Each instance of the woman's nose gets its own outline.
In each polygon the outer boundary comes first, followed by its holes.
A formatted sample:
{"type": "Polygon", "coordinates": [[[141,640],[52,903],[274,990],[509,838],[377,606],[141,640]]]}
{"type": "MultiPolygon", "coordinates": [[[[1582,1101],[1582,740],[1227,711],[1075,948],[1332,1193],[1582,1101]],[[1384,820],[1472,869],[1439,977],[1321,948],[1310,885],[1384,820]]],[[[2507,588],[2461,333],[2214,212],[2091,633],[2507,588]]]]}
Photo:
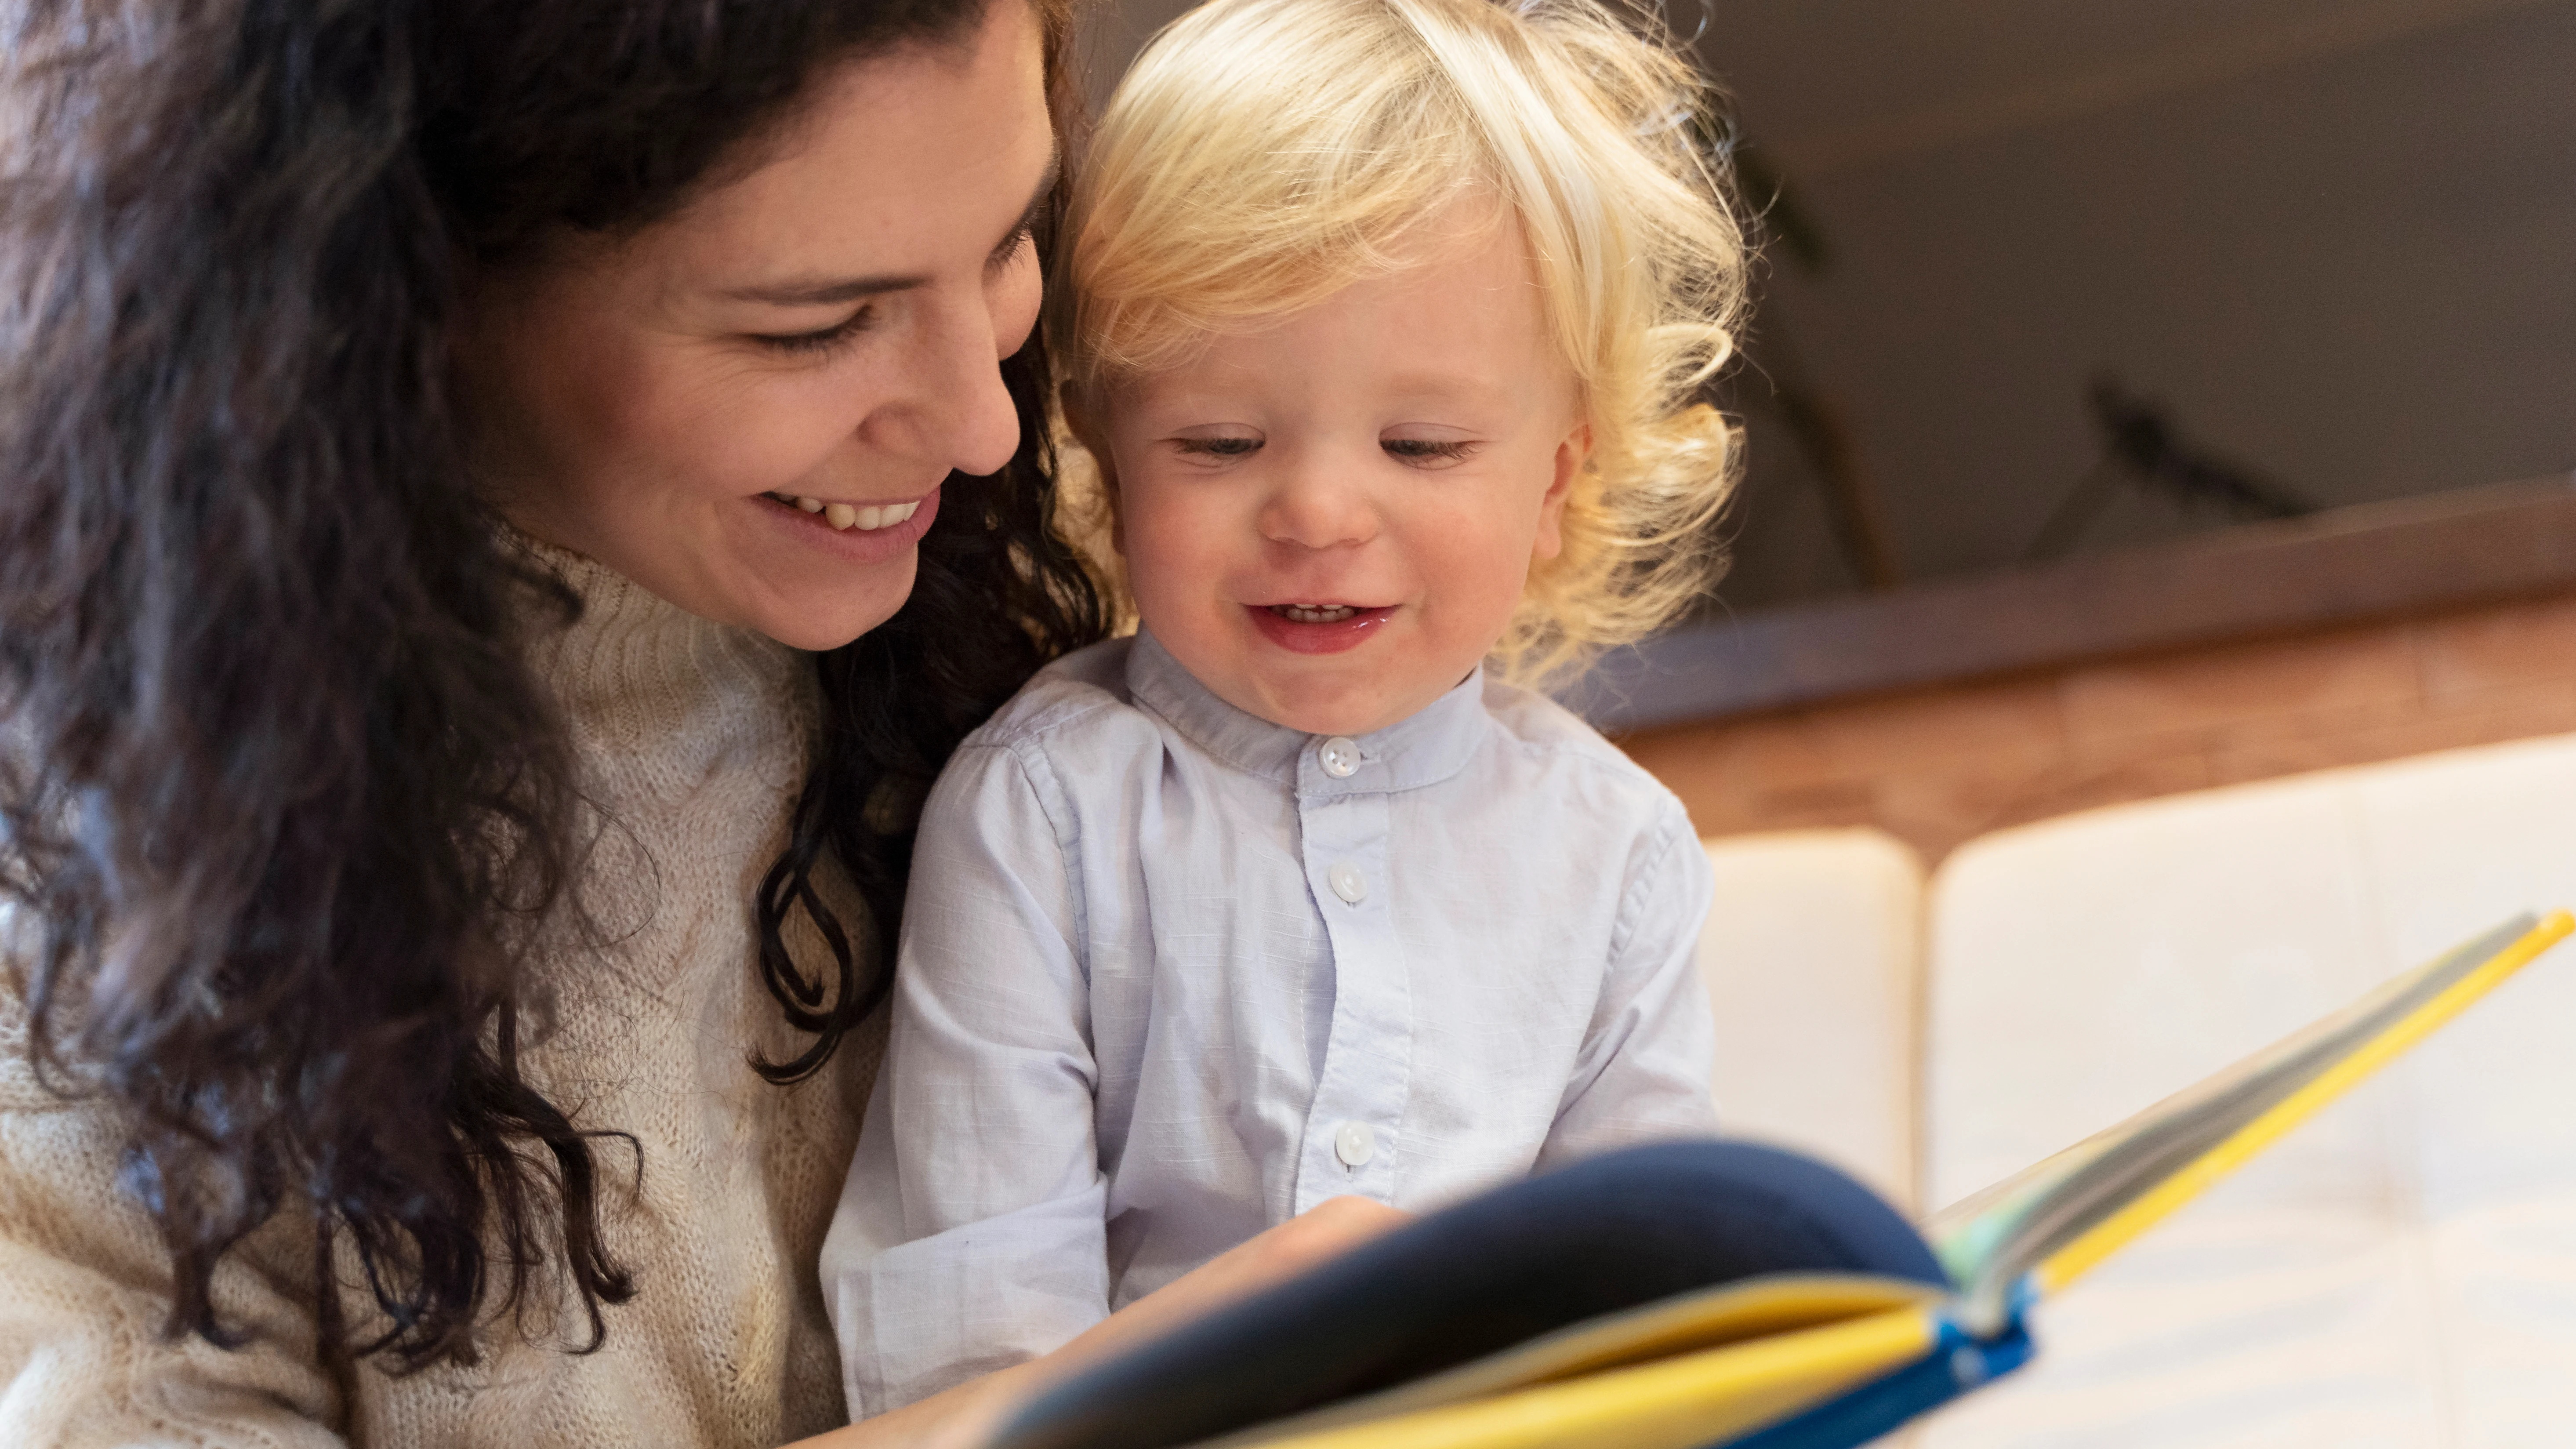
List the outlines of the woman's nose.
{"type": "Polygon", "coordinates": [[[976,475],[997,473],[1010,462],[1020,443],[1020,426],[1016,405],[1003,381],[996,358],[990,358],[975,372],[976,384],[967,391],[960,405],[952,466],[955,471],[976,475]]]}
{"type": "Polygon", "coordinates": [[[975,476],[999,472],[1015,454],[1021,437],[1018,409],[1001,376],[1001,349],[990,319],[971,307],[926,329],[908,362],[902,406],[877,409],[874,422],[882,446],[917,456],[942,468],[975,476]]]}
{"type": "Polygon", "coordinates": [[[1258,522],[1263,536],[1273,542],[1320,549],[1364,543],[1375,536],[1380,520],[1364,488],[1354,481],[1356,470],[1340,466],[1319,448],[1287,462],[1265,502],[1258,522]]]}

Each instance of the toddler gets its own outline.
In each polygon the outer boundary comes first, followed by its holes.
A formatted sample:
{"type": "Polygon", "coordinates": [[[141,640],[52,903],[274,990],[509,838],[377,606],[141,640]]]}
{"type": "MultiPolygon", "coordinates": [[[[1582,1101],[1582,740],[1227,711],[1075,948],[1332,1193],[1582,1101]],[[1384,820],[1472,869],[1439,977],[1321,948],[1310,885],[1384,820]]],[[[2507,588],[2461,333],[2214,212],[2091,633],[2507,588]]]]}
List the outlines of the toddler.
{"type": "Polygon", "coordinates": [[[1097,464],[1140,630],[1050,666],[955,754],[924,810],[895,980],[891,1047],[822,1261],[854,1416],[872,1415],[1042,1352],[1261,1230],[1344,1193],[1418,1211],[1607,1147],[1711,1129],[1708,1010],[1693,965],[1711,879],[1679,802],[1564,709],[1519,686],[1653,627],[1707,585],[1712,520],[1730,480],[1729,427],[1695,395],[1729,353],[1742,246],[1700,150],[1695,72],[1588,0],[1217,0],[1171,26],[1124,80],[1080,178],[1051,302],[1067,423],[1097,464]]]}

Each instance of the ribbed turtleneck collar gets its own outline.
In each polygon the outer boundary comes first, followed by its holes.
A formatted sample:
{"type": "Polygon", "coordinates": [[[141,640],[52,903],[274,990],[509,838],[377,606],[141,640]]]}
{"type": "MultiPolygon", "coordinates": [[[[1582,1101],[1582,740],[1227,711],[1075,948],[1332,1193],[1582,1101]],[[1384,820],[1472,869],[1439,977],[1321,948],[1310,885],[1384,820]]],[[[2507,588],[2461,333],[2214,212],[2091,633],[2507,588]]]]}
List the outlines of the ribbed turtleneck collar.
{"type": "Polygon", "coordinates": [[[800,747],[818,708],[807,655],[751,631],[710,621],[671,604],[617,571],[570,551],[515,533],[510,541],[562,577],[581,599],[582,613],[570,626],[540,633],[529,642],[531,663],[553,689],[574,730],[587,747],[630,758],[659,756],[683,778],[697,777],[745,748],[779,745],[782,730],[800,747]]]}

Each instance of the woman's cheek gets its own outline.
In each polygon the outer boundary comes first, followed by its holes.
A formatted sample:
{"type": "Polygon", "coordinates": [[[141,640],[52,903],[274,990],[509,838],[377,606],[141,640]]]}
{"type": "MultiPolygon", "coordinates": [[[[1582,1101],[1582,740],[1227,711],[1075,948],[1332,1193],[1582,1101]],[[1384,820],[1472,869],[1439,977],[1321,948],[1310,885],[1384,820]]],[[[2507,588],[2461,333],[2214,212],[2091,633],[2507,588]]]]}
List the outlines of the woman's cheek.
{"type": "Polygon", "coordinates": [[[673,448],[694,455],[698,465],[691,471],[714,482],[720,492],[741,496],[787,490],[800,483],[812,483],[835,451],[853,437],[861,418],[848,404],[851,390],[846,382],[835,388],[821,375],[765,377],[727,397],[717,399],[691,419],[685,435],[671,439],[673,448]]]}

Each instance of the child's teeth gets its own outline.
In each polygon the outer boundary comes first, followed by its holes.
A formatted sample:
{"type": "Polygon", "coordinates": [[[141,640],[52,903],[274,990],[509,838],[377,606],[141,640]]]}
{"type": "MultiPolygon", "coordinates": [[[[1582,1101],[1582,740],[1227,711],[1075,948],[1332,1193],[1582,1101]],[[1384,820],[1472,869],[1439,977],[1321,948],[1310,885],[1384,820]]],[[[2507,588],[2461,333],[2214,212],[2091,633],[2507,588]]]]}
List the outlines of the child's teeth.
{"type": "Polygon", "coordinates": [[[1352,616],[1359,611],[1355,606],[1302,606],[1293,604],[1277,606],[1278,612],[1295,622],[1318,623],[1339,622],[1352,616]]]}

